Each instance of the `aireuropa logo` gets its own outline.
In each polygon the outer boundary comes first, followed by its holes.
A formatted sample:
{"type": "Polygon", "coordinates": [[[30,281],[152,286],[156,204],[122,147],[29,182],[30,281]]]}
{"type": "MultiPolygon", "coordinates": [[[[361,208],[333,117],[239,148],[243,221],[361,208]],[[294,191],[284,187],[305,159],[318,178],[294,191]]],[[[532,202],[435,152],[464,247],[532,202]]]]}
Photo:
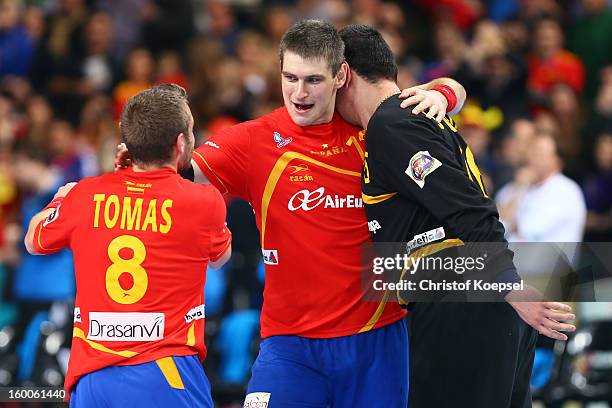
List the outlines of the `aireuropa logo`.
{"type": "Polygon", "coordinates": [[[204,319],[205,317],[205,305],[203,304],[193,308],[185,315],[185,319],[186,323],[189,323],[195,320],[204,319]]]}
{"type": "Polygon", "coordinates": [[[111,312],[89,312],[89,318],[88,339],[102,341],[153,341],[162,339],[164,335],[164,327],[165,317],[163,313],[145,313],[129,312],[125,313],[111,312]]]}
{"type": "Polygon", "coordinates": [[[320,187],[313,191],[306,189],[301,190],[297,192],[289,199],[288,208],[291,211],[295,211],[301,209],[305,211],[310,211],[318,207],[323,204],[323,208],[363,208],[363,202],[360,197],[352,195],[348,195],[344,197],[337,195],[325,194],[325,187],[320,187]]]}
{"type": "Polygon", "coordinates": [[[244,408],[268,408],[269,404],[271,393],[261,392],[256,392],[247,394],[243,407],[244,408]]]}

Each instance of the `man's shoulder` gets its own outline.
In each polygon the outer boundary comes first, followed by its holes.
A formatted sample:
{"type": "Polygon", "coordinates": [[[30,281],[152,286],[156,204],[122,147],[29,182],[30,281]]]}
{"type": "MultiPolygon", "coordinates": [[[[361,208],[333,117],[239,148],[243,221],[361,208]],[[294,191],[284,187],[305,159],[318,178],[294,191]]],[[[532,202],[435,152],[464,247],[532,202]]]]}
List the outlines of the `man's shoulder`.
{"type": "Polygon", "coordinates": [[[217,188],[210,184],[202,184],[194,183],[179,176],[177,178],[177,183],[179,184],[180,188],[174,191],[177,198],[182,197],[186,203],[201,203],[205,201],[223,200],[222,195],[217,188]]]}
{"type": "Polygon", "coordinates": [[[401,100],[394,97],[391,97],[384,101],[373,115],[368,125],[368,129],[371,125],[378,126],[383,126],[387,127],[391,126],[420,127],[434,129],[435,127],[435,121],[426,117],[424,113],[414,114],[412,111],[415,106],[411,106],[404,108],[400,107],[401,100]]]}
{"type": "Polygon", "coordinates": [[[400,101],[394,98],[390,98],[383,103],[368,122],[367,137],[368,145],[372,142],[380,143],[386,141],[390,142],[399,138],[404,143],[415,143],[420,144],[424,141],[429,142],[433,141],[437,139],[446,141],[447,135],[443,128],[440,128],[434,120],[428,118],[422,113],[416,115],[412,112],[413,106],[404,109],[400,107],[400,101]]]}
{"type": "Polygon", "coordinates": [[[211,136],[210,140],[214,142],[216,139],[224,137],[241,137],[257,136],[263,133],[269,132],[272,129],[279,126],[283,120],[283,115],[282,108],[279,108],[269,114],[231,126],[222,130],[218,133],[211,136]]]}

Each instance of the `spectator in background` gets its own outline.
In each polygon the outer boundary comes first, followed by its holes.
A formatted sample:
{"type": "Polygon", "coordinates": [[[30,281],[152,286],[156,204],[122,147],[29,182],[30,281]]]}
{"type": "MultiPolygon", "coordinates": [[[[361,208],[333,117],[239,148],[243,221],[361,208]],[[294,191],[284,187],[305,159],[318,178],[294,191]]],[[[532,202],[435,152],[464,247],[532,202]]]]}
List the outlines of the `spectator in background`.
{"type": "Polygon", "coordinates": [[[485,110],[473,103],[468,103],[457,116],[457,121],[460,127],[462,137],[470,148],[479,167],[487,192],[493,191],[493,180],[497,177],[498,169],[498,161],[493,152],[491,145],[492,136],[491,132],[503,124],[503,114],[497,107],[491,107],[485,110]]]}
{"type": "Polygon", "coordinates": [[[62,120],[55,120],[51,125],[49,130],[48,151],[51,155],[51,163],[53,167],[57,169],[59,177],[63,180],[61,184],[68,182],[75,182],[83,178],[98,175],[96,157],[86,144],[82,143],[71,124],[62,120]]]}
{"type": "Polygon", "coordinates": [[[119,64],[112,53],[112,43],[113,35],[111,21],[109,15],[105,12],[96,12],[90,16],[84,29],[83,48],[84,54],[80,62],[83,79],[83,94],[90,95],[97,92],[110,92],[117,79],[119,70],[119,64]]]}
{"type": "Polygon", "coordinates": [[[110,172],[114,170],[114,157],[119,139],[117,132],[117,125],[113,118],[112,105],[112,99],[103,93],[89,98],[81,112],[80,125],[78,131],[83,144],[86,146],[91,146],[97,153],[98,164],[99,168],[102,173],[110,172]]]}
{"type": "Polygon", "coordinates": [[[88,13],[87,6],[83,0],[62,0],[58,2],[57,8],[50,17],[47,26],[47,30],[37,50],[32,66],[30,76],[35,88],[39,91],[49,95],[50,101],[59,116],[70,119],[74,124],[78,119],[78,112],[83,99],[80,94],[82,74],[80,70],[79,57],[82,53],[81,40],[88,13]]]}
{"type": "Polygon", "coordinates": [[[484,20],[476,25],[473,39],[464,54],[464,61],[455,74],[455,78],[461,82],[465,82],[470,90],[470,97],[477,99],[484,108],[496,106],[504,112],[504,116],[515,118],[523,116],[527,113],[525,106],[527,73],[527,65],[521,55],[514,52],[509,51],[502,30],[495,24],[490,21],[484,20]]]}
{"type": "Polygon", "coordinates": [[[29,70],[34,50],[34,43],[27,31],[19,21],[20,13],[18,0],[0,0],[0,78],[6,75],[25,76],[29,70]]]}
{"type": "Polygon", "coordinates": [[[612,11],[610,8],[610,3],[606,0],[581,0],[583,14],[570,26],[568,33],[568,49],[574,52],[581,58],[585,65],[586,79],[585,95],[589,99],[593,99],[599,87],[600,83],[598,72],[601,67],[612,63],[612,11]]]}
{"type": "Polygon", "coordinates": [[[130,50],[134,48],[141,40],[140,40],[143,23],[143,15],[142,11],[149,0],[97,0],[96,4],[99,9],[107,12],[111,20],[113,36],[112,52],[119,60],[123,61],[130,50]]]}
{"type": "Polygon", "coordinates": [[[148,0],[144,5],[141,11],[143,18],[143,27],[142,36],[146,48],[156,55],[164,51],[171,50],[176,50],[180,53],[184,53],[188,42],[194,34],[194,25],[193,16],[194,12],[191,0],[148,0]]]}
{"type": "Polygon", "coordinates": [[[220,0],[211,0],[207,2],[207,16],[204,33],[210,38],[219,41],[223,46],[224,51],[228,55],[235,55],[239,34],[239,32],[233,11],[227,2],[220,0]]]}
{"type": "Polygon", "coordinates": [[[603,133],[598,137],[593,154],[597,167],[596,172],[588,176],[584,184],[584,190],[588,212],[587,211],[586,234],[586,241],[598,242],[603,241],[612,241],[612,133],[603,133]]]}
{"type": "Polygon", "coordinates": [[[579,176],[584,167],[579,161],[580,152],[582,147],[581,134],[584,123],[584,115],[577,92],[567,84],[563,83],[557,83],[551,89],[549,93],[549,105],[550,111],[559,125],[559,129],[557,142],[565,160],[565,173],[575,178],[579,176]]]}
{"type": "Polygon", "coordinates": [[[40,95],[33,95],[27,102],[25,109],[26,116],[24,132],[25,133],[24,137],[32,146],[40,151],[44,151],[46,147],[48,131],[54,114],[46,98],[40,95]]]}
{"type": "Polygon", "coordinates": [[[602,68],[600,73],[601,85],[595,101],[595,111],[599,120],[610,123],[612,120],[612,64],[602,68]]]}
{"type": "Polygon", "coordinates": [[[501,187],[512,181],[517,170],[526,164],[526,160],[531,143],[535,134],[535,126],[531,120],[523,118],[513,120],[509,128],[509,132],[503,137],[498,150],[498,159],[499,157],[498,172],[493,177],[494,192],[499,191],[501,187]]]}
{"type": "Polygon", "coordinates": [[[581,242],[586,218],[586,208],[582,192],[576,183],[561,173],[563,164],[554,135],[548,132],[538,131],[531,144],[527,157],[526,165],[518,170],[513,182],[504,187],[496,197],[501,221],[505,225],[508,242],[581,242]]]}
{"type": "Polygon", "coordinates": [[[544,105],[546,101],[546,93],[550,91],[554,85],[560,82],[569,85],[576,93],[581,94],[584,88],[584,67],[581,61],[577,56],[563,48],[564,36],[560,25],[555,19],[547,17],[537,21],[533,30],[534,42],[532,53],[529,59],[528,88],[537,105],[544,105]]]}
{"type": "Polygon", "coordinates": [[[157,75],[157,83],[161,84],[164,83],[173,83],[178,85],[187,90],[189,89],[187,76],[186,75],[182,68],[181,56],[177,52],[171,51],[164,51],[159,57],[157,75]]]}
{"type": "Polygon", "coordinates": [[[437,55],[437,59],[426,66],[423,81],[429,81],[439,77],[452,77],[459,68],[463,62],[463,58],[467,45],[463,34],[456,25],[446,21],[440,21],[436,26],[434,30],[434,39],[437,55]]]}
{"type": "Polygon", "coordinates": [[[23,12],[22,19],[23,26],[36,46],[41,41],[45,32],[45,17],[40,7],[34,6],[27,6],[23,12]]]}
{"type": "Polygon", "coordinates": [[[153,82],[153,78],[155,70],[155,62],[150,52],[144,48],[136,48],[129,53],[125,65],[125,72],[126,78],[115,86],[113,93],[113,100],[115,119],[118,120],[125,104],[130,97],[151,87],[153,82]]]}

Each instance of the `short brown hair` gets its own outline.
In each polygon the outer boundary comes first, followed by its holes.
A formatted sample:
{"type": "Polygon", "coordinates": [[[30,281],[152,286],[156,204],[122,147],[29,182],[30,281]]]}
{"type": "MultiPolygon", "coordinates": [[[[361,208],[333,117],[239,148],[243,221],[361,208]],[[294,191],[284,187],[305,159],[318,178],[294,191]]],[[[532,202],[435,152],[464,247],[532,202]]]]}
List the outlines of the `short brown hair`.
{"type": "Polygon", "coordinates": [[[286,31],[281,40],[280,47],[280,61],[282,70],[285,52],[289,51],[298,55],[303,58],[322,58],[326,61],[334,76],[338,73],[341,65],[344,61],[344,45],[337,30],[329,23],[322,20],[311,20],[298,21],[286,31]]]}
{"type": "Polygon", "coordinates": [[[164,164],[172,158],[172,149],[177,137],[181,133],[187,135],[189,127],[189,116],[186,109],[187,97],[185,90],[176,84],[161,84],[146,90],[130,98],[124,108],[121,116],[120,129],[121,139],[126,145],[133,161],[138,164],[164,164]]]}

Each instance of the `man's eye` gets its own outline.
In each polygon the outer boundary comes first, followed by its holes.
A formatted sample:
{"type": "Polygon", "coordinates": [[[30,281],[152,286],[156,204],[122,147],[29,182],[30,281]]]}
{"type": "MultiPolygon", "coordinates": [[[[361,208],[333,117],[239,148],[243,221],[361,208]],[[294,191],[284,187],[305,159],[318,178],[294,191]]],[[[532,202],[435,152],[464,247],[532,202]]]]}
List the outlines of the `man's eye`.
{"type": "Polygon", "coordinates": [[[317,84],[321,82],[321,79],[319,78],[313,78],[308,81],[313,84],[317,84]]]}
{"type": "Polygon", "coordinates": [[[292,82],[296,82],[297,80],[297,78],[295,77],[289,76],[287,76],[285,77],[287,81],[292,82]]]}

